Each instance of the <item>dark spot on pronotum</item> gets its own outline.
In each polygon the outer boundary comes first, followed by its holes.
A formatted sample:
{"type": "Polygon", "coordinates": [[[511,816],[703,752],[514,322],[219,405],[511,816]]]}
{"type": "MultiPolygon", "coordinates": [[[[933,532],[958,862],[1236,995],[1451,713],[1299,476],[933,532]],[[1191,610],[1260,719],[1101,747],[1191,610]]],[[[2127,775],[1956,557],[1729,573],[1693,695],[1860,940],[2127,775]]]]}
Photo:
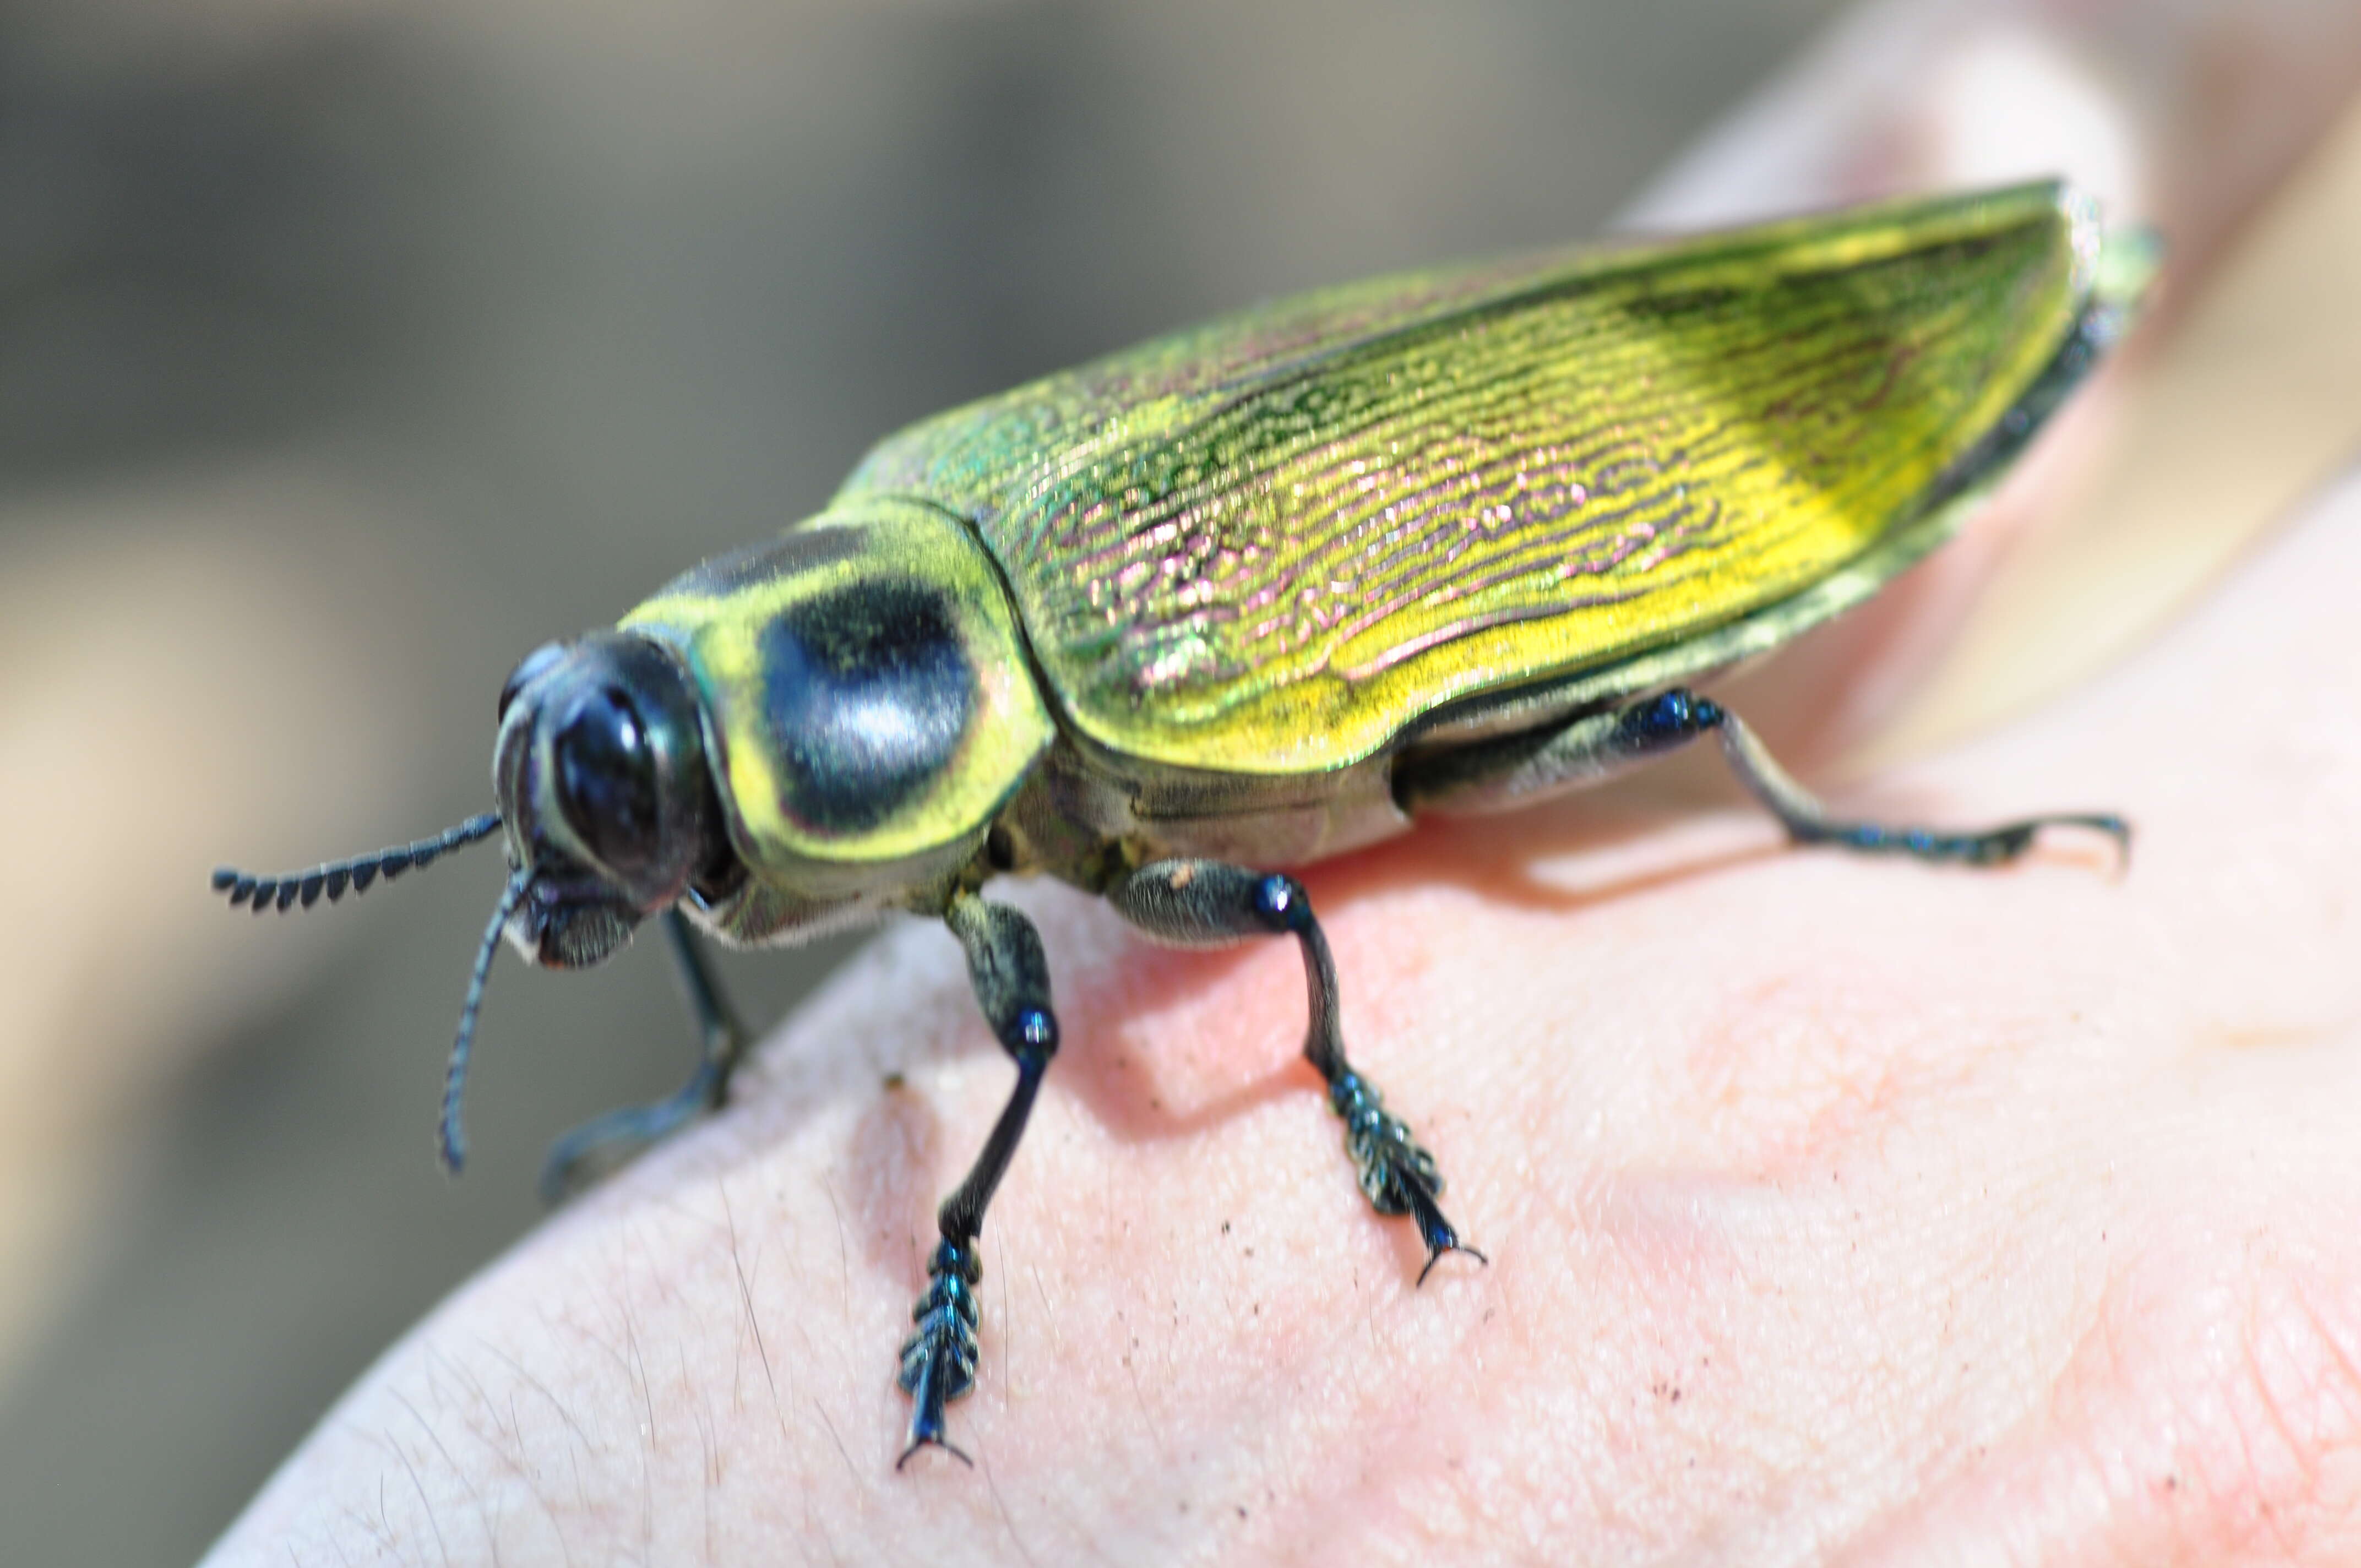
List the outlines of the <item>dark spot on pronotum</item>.
{"type": "Polygon", "coordinates": [[[949,604],[939,593],[913,584],[871,583],[819,597],[785,610],[763,633],[761,645],[766,716],[780,758],[780,806],[796,818],[825,832],[858,833],[881,824],[933,782],[955,755],[978,702],[977,680],[949,604]]]}

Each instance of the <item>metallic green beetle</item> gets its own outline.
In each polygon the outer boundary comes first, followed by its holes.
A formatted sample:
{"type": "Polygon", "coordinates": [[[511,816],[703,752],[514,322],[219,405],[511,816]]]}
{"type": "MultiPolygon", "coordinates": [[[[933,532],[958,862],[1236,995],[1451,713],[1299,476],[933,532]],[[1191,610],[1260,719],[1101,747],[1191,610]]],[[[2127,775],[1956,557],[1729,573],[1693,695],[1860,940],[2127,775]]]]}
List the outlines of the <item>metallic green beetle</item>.
{"type": "Polygon", "coordinates": [[[697,932],[741,945],[793,942],[898,910],[941,917],[963,946],[980,1006],[1017,1066],[1016,1088],[968,1177],[949,1198],[899,1375],[914,1406],[905,1454],[947,1442],[944,1409],[975,1377],[979,1230],[1060,1041],[1040,938],[1023,915],[980,896],[995,874],[1043,872],[1093,892],[1154,938],[1202,946],[1283,934],[1299,941],[1311,992],[1307,1044],[1371,1204],[1415,1222],[1429,1257],[1472,1250],[1443,1214],[1436,1163],[1343,1051],[1334,962],[1292,867],[1404,831],[1420,814],[1490,811],[1569,790],[1714,732],[1741,780],[1797,840],[1987,865],[2015,857],[2051,823],[2128,837],[2111,815],[2048,816],[1966,834],[1837,821],[1781,771],[1736,717],[1681,684],[1763,652],[1868,597],[1947,536],[2119,332],[2154,266],[2145,236],[2104,237],[2088,202],[2050,182],[1781,222],[1699,238],[1559,253],[1349,286],[1259,308],[930,419],[878,445],[818,517],[680,576],[608,630],[529,654],[500,694],[493,813],[413,845],[278,878],[216,872],[233,905],[305,907],[500,832],[512,871],[477,956],[445,1090],[443,1157],[460,1165],[459,1095],[485,979],[501,936],[540,965],[595,964],[659,916],[687,981],[705,1047],[696,1077],[673,1099],[598,1120],[554,1148],[545,1182],[559,1193],[596,1153],[648,1141],[722,1101],[746,1038],[708,977],[697,932]]]}

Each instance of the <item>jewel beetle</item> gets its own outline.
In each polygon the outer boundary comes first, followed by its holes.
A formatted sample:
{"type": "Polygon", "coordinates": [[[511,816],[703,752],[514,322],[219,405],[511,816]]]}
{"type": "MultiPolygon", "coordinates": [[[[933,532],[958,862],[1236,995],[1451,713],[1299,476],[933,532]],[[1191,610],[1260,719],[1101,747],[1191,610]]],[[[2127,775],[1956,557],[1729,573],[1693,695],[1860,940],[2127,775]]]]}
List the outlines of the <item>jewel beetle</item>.
{"type": "Polygon", "coordinates": [[[1507,809],[1576,788],[1712,735],[1744,787],[1800,842],[1985,866],[2012,860],[2051,825],[2129,839],[2116,816],[2059,813],[1965,832],[1841,820],[1784,773],[1739,718],[1689,685],[1862,601],[1949,534],[2120,333],[2155,267],[2148,236],[2105,232],[2086,198],[2051,181],[1808,216],[1696,237],[1563,251],[1350,285],[1258,307],[921,422],[877,444],[818,515],[675,578],[614,626],[527,654],[500,692],[492,773],[498,809],[414,844],[279,877],[217,871],[214,886],[255,910],[313,906],[499,834],[511,872],[477,951],[444,1089],[441,1156],[461,1164],[460,1095],[487,975],[502,937],[534,964],[597,964],[655,920],[686,979],[703,1051],[678,1094],[582,1126],[551,1150],[547,1190],[722,1103],[747,1039],[708,972],[700,943],[786,944],[899,911],[941,919],[963,948],[978,1004],[1017,1068],[1016,1087],[970,1171],[948,1199],[898,1374],[913,1406],[904,1456],[948,1442],[945,1409],[976,1377],[980,1230],[1060,1041],[1042,941],[1023,914],[983,895],[996,875],[1045,873],[1102,896],[1149,938],[1189,946],[1291,938],[1309,983],[1307,1042],[1369,1204],[1415,1223],[1428,1259],[1474,1251],[1444,1213],[1437,1162],[1345,1054],[1335,963],[1294,867],[1404,831],[1421,816],[1507,809]]]}

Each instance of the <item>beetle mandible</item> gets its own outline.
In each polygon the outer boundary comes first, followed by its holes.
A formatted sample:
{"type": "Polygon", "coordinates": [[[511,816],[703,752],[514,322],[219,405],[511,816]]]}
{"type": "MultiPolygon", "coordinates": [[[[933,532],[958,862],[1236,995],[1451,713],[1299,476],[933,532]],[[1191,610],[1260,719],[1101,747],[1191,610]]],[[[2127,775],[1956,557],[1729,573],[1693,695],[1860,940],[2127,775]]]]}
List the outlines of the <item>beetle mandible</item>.
{"type": "Polygon", "coordinates": [[[967,1177],[947,1199],[898,1378],[914,1403],[903,1457],[948,1442],[945,1409],[976,1376],[980,1230],[1060,1040],[1041,940],[1025,916],[982,895],[994,875],[1044,873],[1092,892],[1154,939],[1195,946],[1284,936],[1300,945],[1311,1001],[1306,1043],[1371,1206],[1415,1223],[1428,1259],[1474,1251],[1443,1212],[1437,1163],[1345,1052],[1334,961],[1294,867],[1404,831],[1417,816],[1509,808],[1574,789],[1711,734],[1741,784],[1798,841],[1985,866],[2013,860],[2048,825],[2129,837],[2112,814],[2050,814],[1972,832],[1842,821],[1784,773],[1739,718],[1686,684],[1769,649],[1867,598],[1949,535],[2121,331],[2155,266],[2146,234],[2103,234],[2091,203],[2052,181],[1795,219],[1694,238],[1566,251],[1357,284],[1267,305],[924,421],[874,447],[822,512],[766,543],[702,563],[605,630],[527,654],[501,690],[492,776],[499,807],[430,839],[281,877],[214,872],[233,905],[308,908],[498,833],[511,870],[475,958],[444,1088],[441,1157],[462,1164],[461,1091],[486,979],[501,937],[538,965],[596,964],[656,919],[686,981],[703,1055],[678,1094],[579,1127],[552,1148],[544,1187],[555,1198],[601,1157],[642,1145],[723,1102],[747,1039],[712,979],[699,943],[786,944],[901,910],[942,919],[963,948],[978,1004],[1017,1068],[1016,1086],[967,1177]]]}

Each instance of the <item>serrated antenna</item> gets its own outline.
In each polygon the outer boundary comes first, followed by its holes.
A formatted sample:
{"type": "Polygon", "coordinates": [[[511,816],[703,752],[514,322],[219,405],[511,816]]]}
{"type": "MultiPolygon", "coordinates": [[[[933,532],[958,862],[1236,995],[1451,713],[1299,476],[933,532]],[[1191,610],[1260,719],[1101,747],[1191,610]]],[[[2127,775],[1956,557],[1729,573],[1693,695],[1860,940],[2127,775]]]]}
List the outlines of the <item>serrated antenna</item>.
{"type": "Polygon", "coordinates": [[[456,1176],[465,1163],[465,1140],[461,1119],[465,1083],[479,1013],[489,971],[507,922],[522,902],[530,883],[530,872],[522,867],[511,876],[485,931],[476,955],[447,1067],[438,1129],[438,1153],[447,1173],[456,1176]]]}
{"type": "Polygon", "coordinates": [[[497,813],[484,813],[432,837],[347,860],[324,863],[305,871],[260,876],[225,866],[212,872],[211,886],[226,894],[231,906],[248,905],[258,915],[274,907],[281,913],[295,905],[309,909],[324,895],[330,904],[338,901],[348,888],[357,896],[380,878],[390,882],[410,870],[424,867],[446,852],[487,838],[499,830],[502,821],[497,813]]]}

